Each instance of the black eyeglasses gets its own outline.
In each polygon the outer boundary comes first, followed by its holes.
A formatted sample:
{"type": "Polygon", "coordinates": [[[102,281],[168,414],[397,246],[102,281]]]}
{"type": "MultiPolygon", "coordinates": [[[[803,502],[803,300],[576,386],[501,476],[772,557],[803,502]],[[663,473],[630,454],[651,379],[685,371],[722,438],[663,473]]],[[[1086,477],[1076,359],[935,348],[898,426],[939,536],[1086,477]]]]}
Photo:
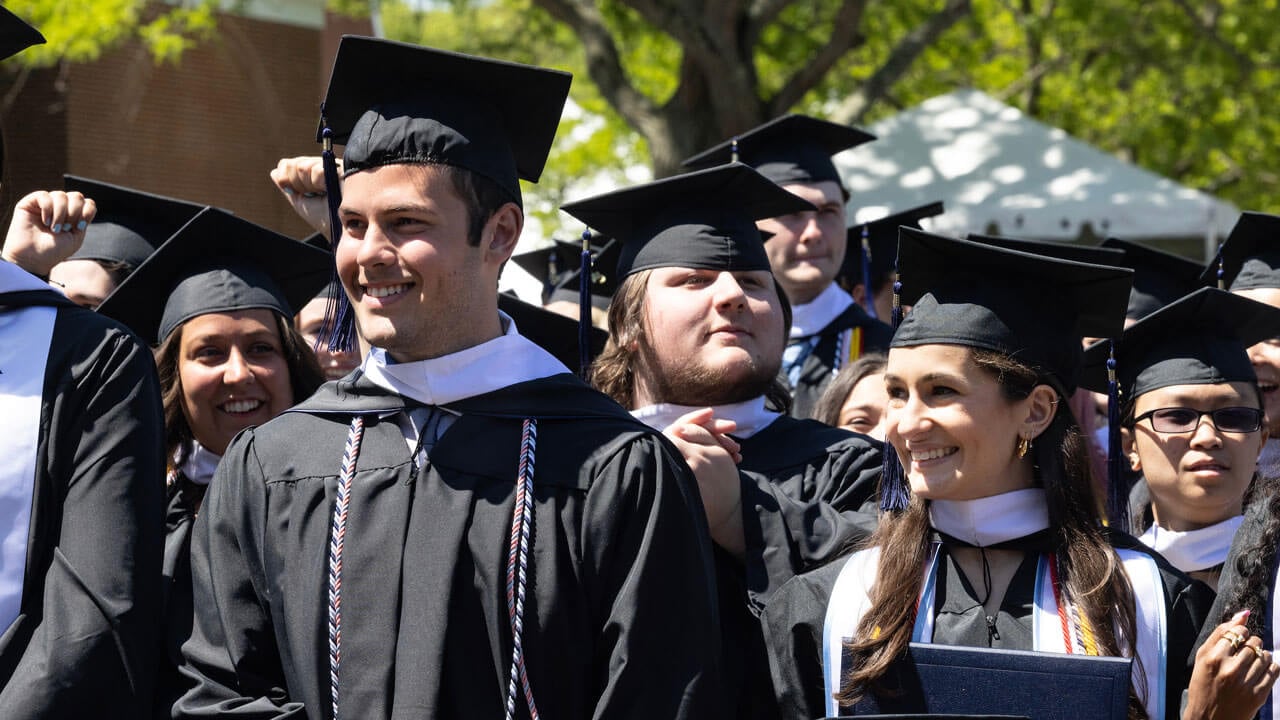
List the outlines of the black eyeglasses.
{"type": "Polygon", "coordinates": [[[1145,419],[1150,419],[1152,428],[1157,432],[1166,433],[1184,433],[1196,431],[1202,416],[1208,415],[1218,432],[1239,433],[1251,433],[1259,430],[1262,422],[1263,412],[1260,408],[1244,407],[1227,407],[1209,411],[1205,411],[1182,407],[1152,409],[1134,419],[1134,425],[1145,419]]]}

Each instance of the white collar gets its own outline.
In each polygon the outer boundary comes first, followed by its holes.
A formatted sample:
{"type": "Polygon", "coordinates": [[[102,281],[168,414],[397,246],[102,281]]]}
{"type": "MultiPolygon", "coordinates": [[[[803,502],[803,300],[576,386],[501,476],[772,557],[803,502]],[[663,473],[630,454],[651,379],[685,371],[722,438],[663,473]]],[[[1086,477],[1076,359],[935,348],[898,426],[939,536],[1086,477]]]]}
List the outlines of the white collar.
{"type": "Polygon", "coordinates": [[[392,362],[382,348],[373,348],[362,365],[363,372],[371,382],[387,390],[429,405],[441,405],[501,389],[518,383],[571,372],[552,355],[518,333],[515,323],[508,315],[499,312],[505,331],[497,338],[442,357],[403,363],[392,362]]]}
{"type": "Polygon", "coordinates": [[[196,484],[205,485],[209,484],[222,456],[213,453],[197,442],[193,440],[193,450],[182,464],[180,469],[184,477],[196,484]]]}
{"type": "Polygon", "coordinates": [[[0,293],[4,293],[39,290],[49,290],[54,289],[50,285],[12,263],[5,261],[0,261],[0,293]]]}
{"type": "Polygon", "coordinates": [[[1049,527],[1049,522],[1045,492],[1040,488],[1028,488],[972,500],[960,501],[932,500],[929,507],[930,521],[932,527],[957,539],[979,547],[984,547],[1029,535],[1049,527]]]}
{"type": "Polygon", "coordinates": [[[1224,563],[1234,537],[1243,520],[1242,514],[1204,528],[1183,532],[1168,530],[1154,524],[1139,538],[1143,543],[1163,556],[1173,565],[1183,572],[1191,572],[1211,568],[1224,563]]]}
{"type": "MultiPolygon", "coordinates": [[[[731,434],[735,437],[746,439],[762,430],[779,417],[779,413],[770,411],[765,408],[765,396],[760,396],[753,399],[735,404],[712,406],[715,418],[734,420],[738,428],[731,434]]],[[[633,416],[656,430],[663,431],[680,417],[688,413],[709,406],[690,406],[665,403],[661,403],[632,410],[633,416]]]]}
{"type": "Polygon", "coordinates": [[[789,338],[794,339],[815,335],[826,327],[854,303],[853,298],[835,283],[833,282],[811,302],[801,305],[793,305],[792,310],[792,323],[789,338]]]}

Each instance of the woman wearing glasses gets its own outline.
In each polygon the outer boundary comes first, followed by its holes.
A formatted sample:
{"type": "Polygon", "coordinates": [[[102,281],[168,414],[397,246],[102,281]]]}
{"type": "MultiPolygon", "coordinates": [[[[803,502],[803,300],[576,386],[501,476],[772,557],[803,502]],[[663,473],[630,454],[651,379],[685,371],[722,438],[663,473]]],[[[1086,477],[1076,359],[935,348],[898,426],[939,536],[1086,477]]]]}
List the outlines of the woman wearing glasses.
{"type": "MultiPolygon", "coordinates": [[[[1262,397],[1245,348],[1261,339],[1280,334],[1280,310],[1227,292],[1206,287],[1181,299],[1130,327],[1116,345],[1116,367],[1122,393],[1120,430],[1125,464],[1145,476],[1151,493],[1151,525],[1140,524],[1141,540],[1183,571],[1215,588],[1233,537],[1242,520],[1244,499],[1254,477],[1258,455],[1268,435],[1263,425],[1262,397]]],[[[1104,341],[1087,351],[1085,386],[1105,391],[1107,382],[1105,367],[1111,348],[1104,341]]]]}

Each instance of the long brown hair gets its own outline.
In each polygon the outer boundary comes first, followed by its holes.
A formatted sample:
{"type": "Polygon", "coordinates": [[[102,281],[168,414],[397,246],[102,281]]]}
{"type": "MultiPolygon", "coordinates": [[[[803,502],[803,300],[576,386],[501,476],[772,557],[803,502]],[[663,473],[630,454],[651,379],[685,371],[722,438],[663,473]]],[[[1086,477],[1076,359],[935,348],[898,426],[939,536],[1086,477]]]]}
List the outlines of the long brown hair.
{"type": "MultiPolygon", "coordinates": [[[[168,462],[179,464],[187,459],[193,448],[194,436],[184,414],[182,404],[183,392],[179,369],[179,353],[185,322],[176,328],[154,351],[161,389],[164,420],[166,458],[168,462]]],[[[308,398],[324,381],[324,376],[313,351],[291,323],[277,313],[273,312],[289,374],[294,404],[308,398]]]]}
{"type": "MultiPolygon", "coordinates": [[[[1085,441],[1067,403],[1060,395],[1051,424],[1032,445],[1037,484],[1045,490],[1058,573],[1065,595],[1077,605],[1094,631],[1101,655],[1120,655],[1115,628],[1126,638],[1136,638],[1134,594],[1119,558],[1099,526],[1085,441]]],[[[885,514],[867,544],[882,549],[868,612],[861,620],[855,637],[846,646],[853,658],[836,699],[853,705],[867,691],[878,687],[893,663],[906,652],[912,633],[922,578],[921,573],[930,543],[927,501],[914,496],[907,510],[898,515],[885,514]]],[[[1027,398],[1037,385],[1049,383],[1032,368],[998,352],[971,349],[973,363],[996,379],[1003,395],[1010,403],[1027,398]]],[[[1131,693],[1130,718],[1146,718],[1142,703],[1131,693]]]]}

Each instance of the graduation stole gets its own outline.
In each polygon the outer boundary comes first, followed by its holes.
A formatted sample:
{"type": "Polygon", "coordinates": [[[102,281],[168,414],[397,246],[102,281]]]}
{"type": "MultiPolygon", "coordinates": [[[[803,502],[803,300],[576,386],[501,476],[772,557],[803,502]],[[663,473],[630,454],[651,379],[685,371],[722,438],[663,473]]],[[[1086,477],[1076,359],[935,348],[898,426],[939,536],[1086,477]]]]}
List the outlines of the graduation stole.
{"type": "Polygon", "coordinates": [[[841,368],[857,360],[863,354],[863,329],[859,326],[846,329],[838,334],[835,354],[833,359],[832,370],[833,375],[839,372],[841,368]]]}
{"type": "MultiPolygon", "coordinates": [[[[533,480],[536,444],[536,419],[524,419],[522,428],[519,465],[516,483],[506,582],[508,612],[513,641],[511,665],[505,708],[505,720],[513,720],[518,693],[524,696],[531,720],[540,720],[527,674],[522,647],[524,605],[528,573],[530,541],[534,516],[533,480]]],[[[355,473],[363,435],[364,417],[356,415],[351,422],[339,476],[331,526],[328,568],[328,632],[332,718],[339,720],[339,678],[341,651],[341,579],[346,520],[348,516],[351,484],[355,473]]]]}
{"type": "MultiPolygon", "coordinates": [[[[1146,688],[1144,704],[1151,718],[1164,718],[1167,633],[1163,584],[1154,560],[1146,553],[1117,549],[1134,592],[1137,630],[1137,656],[1141,662],[1133,665],[1134,688],[1146,688]]],[[[838,577],[829,600],[823,628],[823,671],[827,716],[838,716],[839,708],[835,695],[840,692],[843,678],[847,673],[844,645],[856,635],[859,623],[871,606],[870,589],[875,580],[881,549],[876,547],[854,553],[846,562],[838,577]]],[[[1091,629],[1069,598],[1063,599],[1053,554],[1041,554],[1037,565],[1035,602],[1032,619],[1035,651],[1097,655],[1097,646],[1091,629]]],[[[921,592],[917,600],[912,642],[931,643],[933,638],[937,566],[941,544],[934,542],[924,568],[921,592]]],[[[1117,635],[1122,657],[1134,655],[1128,640],[1117,635]]]]}

